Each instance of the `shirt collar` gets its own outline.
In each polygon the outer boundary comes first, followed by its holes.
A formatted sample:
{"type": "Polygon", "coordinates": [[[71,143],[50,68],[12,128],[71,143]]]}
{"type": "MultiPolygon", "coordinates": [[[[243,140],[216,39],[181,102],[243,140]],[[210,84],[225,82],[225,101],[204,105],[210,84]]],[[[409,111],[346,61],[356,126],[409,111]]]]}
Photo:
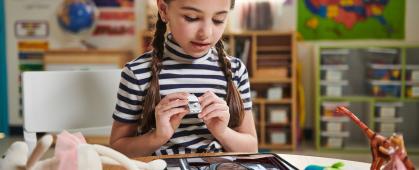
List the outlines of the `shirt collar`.
{"type": "Polygon", "coordinates": [[[211,56],[211,52],[213,49],[214,48],[210,48],[207,53],[200,57],[196,58],[186,54],[183,49],[179,46],[179,44],[175,42],[171,33],[169,33],[166,38],[165,44],[164,55],[178,61],[182,62],[191,63],[195,63],[203,61],[207,59],[211,56]]]}

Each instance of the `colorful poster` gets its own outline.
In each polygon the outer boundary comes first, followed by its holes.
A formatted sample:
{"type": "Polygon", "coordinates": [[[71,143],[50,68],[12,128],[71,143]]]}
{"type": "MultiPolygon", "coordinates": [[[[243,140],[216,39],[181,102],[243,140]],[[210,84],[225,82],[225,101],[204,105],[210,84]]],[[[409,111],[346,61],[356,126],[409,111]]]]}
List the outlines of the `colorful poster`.
{"type": "Polygon", "coordinates": [[[134,0],[93,0],[95,4],[99,7],[131,7],[131,9],[134,5],[134,0]]]}
{"type": "Polygon", "coordinates": [[[405,0],[298,0],[298,31],[304,40],[337,39],[404,39],[405,31],[405,0]]]}
{"type": "Polygon", "coordinates": [[[97,7],[99,13],[96,21],[95,26],[89,38],[86,39],[86,41],[96,48],[119,49],[134,49],[136,44],[135,33],[135,15],[134,0],[94,0],[94,2],[97,7]]]}

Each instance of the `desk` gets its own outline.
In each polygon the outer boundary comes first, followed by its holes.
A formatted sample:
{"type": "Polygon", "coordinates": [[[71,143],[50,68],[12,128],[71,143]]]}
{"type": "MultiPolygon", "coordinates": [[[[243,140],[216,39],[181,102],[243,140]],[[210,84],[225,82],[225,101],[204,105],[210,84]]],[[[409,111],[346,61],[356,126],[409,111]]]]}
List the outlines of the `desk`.
{"type": "Polygon", "coordinates": [[[327,158],[311,156],[296,155],[284,154],[277,154],[292,164],[299,169],[303,169],[309,165],[312,164],[320,165],[329,166],[337,162],[342,162],[346,165],[342,168],[345,170],[366,170],[370,169],[370,163],[359,162],[346,160],[327,158]]]}
{"type": "MultiPolygon", "coordinates": [[[[313,164],[320,165],[329,166],[337,162],[342,162],[346,165],[343,168],[343,170],[355,170],[353,169],[362,170],[366,170],[370,169],[370,163],[366,163],[353,161],[344,160],[328,158],[319,157],[311,156],[296,155],[286,154],[277,154],[281,157],[292,164],[299,169],[303,169],[309,165],[313,164]]],[[[159,156],[161,157],[156,156],[144,157],[136,158],[136,160],[147,162],[157,159],[162,158],[177,158],[186,157],[209,156],[221,156],[226,154],[230,154],[231,155],[233,153],[213,153],[207,154],[209,153],[206,153],[202,154],[197,154],[175,155],[169,155],[159,156]]],[[[103,169],[110,170],[121,170],[123,169],[116,166],[110,166],[106,165],[103,169]]]]}

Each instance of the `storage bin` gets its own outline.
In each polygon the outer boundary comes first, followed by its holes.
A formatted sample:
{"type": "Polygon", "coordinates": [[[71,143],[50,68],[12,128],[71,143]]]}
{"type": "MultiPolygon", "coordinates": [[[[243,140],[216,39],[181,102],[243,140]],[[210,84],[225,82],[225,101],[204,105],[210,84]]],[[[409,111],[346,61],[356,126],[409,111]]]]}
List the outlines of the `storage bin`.
{"type": "Polygon", "coordinates": [[[286,144],[287,142],[287,137],[286,132],[282,131],[274,131],[272,132],[271,133],[271,143],[276,144],[286,144]]]}
{"type": "Polygon", "coordinates": [[[270,143],[275,144],[285,144],[289,143],[288,134],[286,131],[286,129],[276,128],[268,128],[268,136],[267,134],[268,139],[267,139],[270,143]]]}
{"type": "Polygon", "coordinates": [[[408,81],[410,82],[406,82],[406,96],[411,98],[415,98],[419,97],[419,82],[414,82],[408,81]]]}
{"type": "Polygon", "coordinates": [[[401,117],[379,117],[375,118],[376,127],[377,127],[376,131],[381,133],[390,134],[390,135],[397,132],[398,131],[397,126],[398,128],[398,124],[403,123],[403,118],[401,117]]]}
{"type": "Polygon", "coordinates": [[[406,68],[406,80],[409,81],[419,82],[419,65],[407,65],[406,68]]]}
{"type": "Polygon", "coordinates": [[[400,64],[400,49],[392,48],[369,48],[365,51],[367,52],[367,57],[368,63],[375,64],[400,64]]]}
{"type": "Polygon", "coordinates": [[[325,130],[328,131],[343,131],[344,129],[344,123],[340,122],[325,122],[326,128],[325,130]]]}
{"type": "Polygon", "coordinates": [[[334,81],[346,80],[347,78],[348,65],[322,65],[321,68],[321,80],[334,81]]]}
{"type": "Polygon", "coordinates": [[[403,103],[399,102],[377,102],[375,105],[375,117],[392,118],[398,117],[399,115],[400,106],[401,108],[403,105],[403,103]]]}
{"type": "Polygon", "coordinates": [[[349,103],[347,102],[323,102],[322,105],[322,112],[324,117],[332,117],[339,116],[343,116],[345,115],[341,115],[335,112],[336,108],[336,107],[340,106],[349,107],[349,103]]]}
{"type": "Polygon", "coordinates": [[[326,141],[325,147],[330,148],[343,148],[344,146],[344,138],[336,137],[328,137],[327,136],[326,141]]]}
{"type": "Polygon", "coordinates": [[[348,84],[348,80],[343,80],[341,81],[322,81],[320,82],[321,86],[321,94],[324,96],[335,97],[339,97],[344,96],[350,94],[350,88],[348,88],[349,82],[348,84]]]}
{"type": "Polygon", "coordinates": [[[321,64],[326,65],[335,65],[346,64],[347,62],[347,57],[350,53],[350,50],[348,49],[322,49],[321,52],[322,57],[321,58],[321,64]]]}
{"type": "Polygon", "coordinates": [[[368,72],[368,78],[374,80],[400,80],[401,74],[401,66],[399,65],[395,65],[377,64],[370,64],[368,72]]]}
{"type": "Polygon", "coordinates": [[[290,110],[288,106],[271,106],[269,107],[268,108],[268,122],[274,124],[288,124],[289,122],[289,120],[290,110]]]}
{"type": "Polygon", "coordinates": [[[399,81],[383,81],[373,80],[369,82],[369,89],[370,93],[372,96],[383,97],[396,97],[400,96],[401,84],[401,82],[399,81]]]}

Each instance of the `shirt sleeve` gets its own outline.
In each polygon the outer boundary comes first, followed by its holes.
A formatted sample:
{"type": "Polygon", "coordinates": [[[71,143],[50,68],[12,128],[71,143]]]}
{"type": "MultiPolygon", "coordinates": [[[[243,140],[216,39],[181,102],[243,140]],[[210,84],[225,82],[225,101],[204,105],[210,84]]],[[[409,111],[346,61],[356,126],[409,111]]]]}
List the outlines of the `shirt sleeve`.
{"type": "Polygon", "coordinates": [[[138,123],[138,121],[142,112],[143,107],[144,89],[141,89],[138,82],[139,82],[132,70],[126,65],[121,72],[121,78],[117,95],[117,99],[115,109],[113,113],[113,119],[121,122],[130,123],[138,123]]]}
{"type": "Polygon", "coordinates": [[[235,82],[243,102],[244,108],[246,110],[250,110],[252,109],[252,105],[251,94],[249,78],[247,69],[243,62],[239,59],[238,60],[237,57],[235,62],[234,59],[232,64],[236,65],[236,68],[232,71],[234,71],[234,82],[235,82]]]}

